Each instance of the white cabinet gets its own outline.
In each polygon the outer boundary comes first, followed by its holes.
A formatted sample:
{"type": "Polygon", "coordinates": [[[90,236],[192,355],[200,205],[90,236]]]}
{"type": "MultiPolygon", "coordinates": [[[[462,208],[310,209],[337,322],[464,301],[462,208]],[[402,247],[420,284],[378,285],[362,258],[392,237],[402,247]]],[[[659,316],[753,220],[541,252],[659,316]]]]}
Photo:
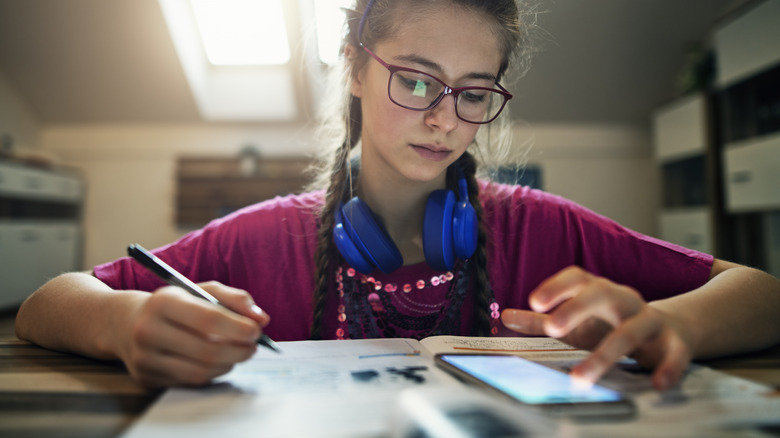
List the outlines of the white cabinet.
{"type": "Polygon", "coordinates": [[[696,207],[682,210],[667,210],[662,212],[659,216],[659,224],[660,234],[664,240],[692,249],[706,253],[711,254],[715,251],[713,237],[714,233],[713,228],[713,218],[711,210],[705,207],[694,208],[696,207]]]}
{"type": "Polygon", "coordinates": [[[0,309],[15,307],[47,280],[63,272],[80,269],[83,234],[81,223],[81,204],[83,197],[83,182],[75,175],[25,167],[17,164],[0,162],[0,309]]]}
{"type": "Polygon", "coordinates": [[[780,133],[770,136],[748,141],[740,145],[732,145],[724,150],[724,170],[726,193],[726,203],[728,211],[736,213],[741,212],[760,211],[780,209],[780,133]]]}
{"type": "Polygon", "coordinates": [[[719,136],[721,143],[722,181],[724,210],[728,218],[728,228],[724,235],[729,238],[729,252],[723,258],[766,270],[776,276],[780,276],[780,176],[780,72],[780,0],[767,0],[760,2],[747,2],[748,9],[743,8],[731,19],[724,21],[714,35],[718,75],[717,80],[719,104],[719,136]]]}
{"type": "Polygon", "coordinates": [[[718,232],[721,221],[717,203],[718,195],[715,182],[719,175],[716,169],[714,146],[711,133],[710,96],[698,93],[682,97],[656,110],[653,118],[655,157],[660,167],[662,180],[662,207],[658,217],[658,234],[661,239],[692,249],[711,254],[718,253],[718,232]]]}
{"type": "Polygon", "coordinates": [[[714,39],[717,52],[717,69],[718,75],[717,82],[719,87],[724,88],[747,78],[780,62],[780,0],[767,0],[721,27],[714,33],[714,39]]]}
{"type": "Polygon", "coordinates": [[[23,166],[0,163],[0,196],[8,198],[19,198],[27,200],[50,200],[58,202],[80,203],[83,192],[83,185],[80,179],[72,175],[58,174],[41,169],[23,167],[23,166]]]}
{"type": "Polygon", "coordinates": [[[0,225],[0,308],[17,305],[46,281],[60,273],[75,270],[78,266],[77,257],[81,240],[81,230],[78,224],[68,222],[52,223],[28,221],[2,221],[0,225]]]}
{"type": "Polygon", "coordinates": [[[708,144],[706,100],[702,94],[694,94],[668,104],[656,111],[654,115],[654,134],[655,156],[660,161],[667,161],[704,153],[708,144]]]}

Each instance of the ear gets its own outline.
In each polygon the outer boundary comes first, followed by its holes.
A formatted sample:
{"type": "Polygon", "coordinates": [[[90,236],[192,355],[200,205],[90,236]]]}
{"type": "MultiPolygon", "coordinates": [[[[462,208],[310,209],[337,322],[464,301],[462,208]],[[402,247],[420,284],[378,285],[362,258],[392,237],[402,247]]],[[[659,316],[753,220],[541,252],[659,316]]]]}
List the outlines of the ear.
{"type": "Polygon", "coordinates": [[[346,68],[349,70],[349,78],[350,82],[349,86],[350,92],[354,97],[361,98],[362,96],[362,82],[361,77],[362,69],[358,70],[358,50],[353,44],[346,44],[344,48],[344,56],[346,68]]]}

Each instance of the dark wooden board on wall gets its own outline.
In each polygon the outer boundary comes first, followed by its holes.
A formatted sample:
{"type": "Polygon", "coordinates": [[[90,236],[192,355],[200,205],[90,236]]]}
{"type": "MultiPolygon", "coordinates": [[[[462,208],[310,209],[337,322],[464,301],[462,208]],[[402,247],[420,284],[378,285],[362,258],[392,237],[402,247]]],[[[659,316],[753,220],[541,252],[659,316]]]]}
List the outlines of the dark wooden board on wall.
{"type": "Polygon", "coordinates": [[[178,228],[199,228],[214,219],[246,206],[278,196],[301,192],[310,181],[306,171],[312,162],[310,158],[257,158],[254,170],[249,172],[243,167],[239,157],[184,157],[179,159],[177,169],[176,219],[178,228]]]}

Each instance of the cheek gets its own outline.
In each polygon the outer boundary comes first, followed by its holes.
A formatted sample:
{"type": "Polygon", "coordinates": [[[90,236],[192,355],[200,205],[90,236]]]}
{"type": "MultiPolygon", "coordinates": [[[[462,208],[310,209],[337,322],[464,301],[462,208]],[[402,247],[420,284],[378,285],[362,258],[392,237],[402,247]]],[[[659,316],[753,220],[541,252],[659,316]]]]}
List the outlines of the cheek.
{"type": "Polygon", "coordinates": [[[393,103],[385,93],[383,94],[375,94],[367,97],[363,103],[363,117],[365,125],[374,131],[387,133],[394,132],[408,132],[410,128],[409,125],[415,123],[421,123],[422,117],[422,113],[403,108],[393,103]]]}
{"type": "Polygon", "coordinates": [[[458,137],[460,141],[460,146],[465,150],[473,141],[480,127],[477,125],[470,124],[465,122],[459,122],[461,123],[458,129],[458,137]]]}

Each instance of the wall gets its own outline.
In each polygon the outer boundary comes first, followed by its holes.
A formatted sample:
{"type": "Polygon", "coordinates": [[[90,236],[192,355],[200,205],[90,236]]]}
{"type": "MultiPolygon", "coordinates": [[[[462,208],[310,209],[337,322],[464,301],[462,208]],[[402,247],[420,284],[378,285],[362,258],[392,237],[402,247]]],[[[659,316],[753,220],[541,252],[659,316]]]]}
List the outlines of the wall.
{"type": "Polygon", "coordinates": [[[253,144],[265,155],[297,155],[309,153],[314,144],[310,130],[297,128],[256,128],[239,125],[234,126],[149,124],[145,125],[54,125],[44,128],[42,140],[45,150],[61,158],[64,163],[79,170],[87,182],[87,192],[85,210],[85,249],[84,266],[89,267],[123,256],[128,243],[139,243],[151,249],[170,242],[183,235],[176,227],[174,213],[175,195],[175,162],[179,155],[235,155],[244,145],[253,144]]]}
{"type": "MultiPolygon", "coordinates": [[[[309,128],[254,128],[245,126],[167,125],[145,125],[74,125],[48,126],[43,130],[42,142],[45,149],[81,171],[88,184],[85,213],[86,240],[84,266],[88,267],[123,256],[127,245],[136,242],[151,248],[173,241],[183,233],[176,228],[173,208],[175,196],[175,159],[181,154],[197,155],[236,154],[244,144],[253,143],[266,155],[308,154],[316,145],[309,128]]],[[[643,130],[614,126],[538,125],[516,129],[514,137],[517,153],[527,153],[528,162],[542,165],[544,189],[569,198],[641,232],[654,234],[659,184],[650,155],[649,134],[643,130]],[[528,141],[534,142],[529,150],[528,141]]]]}
{"type": "Polygon", "coordinates": [[[544,189],[579,203],[632,229],[650,235],[657,235],[657,214],[660,207],[660,176],[652,158],[651,137],[648,130],[636,127],[613,125],[573,125],[538,124],[517,128],[514,134],[514,142],[518,151],[527,150],[527,162],[542,166],[544,189]],[[529,149],[526,143],[532,144],[529,149]]]}
{"type": "Polygon", "coordinates": [[[39,137],[40,127],[35,114],[25,101],[20,98],[5,76],[0,71],[0,135],[8,134],[12,136],[16,148],[33,149],[39,145],[39,137]]]}

